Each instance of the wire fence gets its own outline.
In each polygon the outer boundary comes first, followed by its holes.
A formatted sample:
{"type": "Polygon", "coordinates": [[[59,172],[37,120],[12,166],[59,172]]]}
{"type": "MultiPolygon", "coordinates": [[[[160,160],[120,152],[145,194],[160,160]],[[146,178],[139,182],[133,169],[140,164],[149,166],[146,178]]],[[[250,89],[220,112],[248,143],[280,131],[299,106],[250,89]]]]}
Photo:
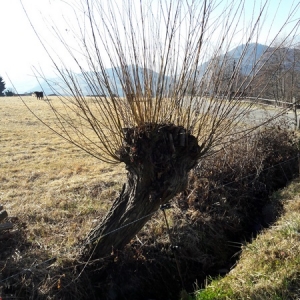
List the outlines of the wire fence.
{"type": "MultiPolygon", "coordinates": [[[[57,256],[48,259],[39,263],[33,265],[5,278],[0,280],[0,293],[1,291],[1,284],[20,275],[28,274],[30,275],[34,274],[34,270],[38,267],[45,265],[49,266],[55,262],[57,258],[57,256]]],[[[155,211],[140,218],[111,231],[100,237],[94,239],[90,241],[91,243],[102,238],[102,237],[107,236],[125,228],[134,224],[157,213],[157,211],[155,211]]],[[[257,174],[258,173],[253,173],[242,177],[238,180],[234,180],[234,181],[219,185],[219,186],[212,188],[208,190],[210,192],[219,189],[237,182],[248,178],[252,176],[256,176],[257,174]]],[[[281,166],[286,163],[297,159],[299,163],[299,155],[293,157],[281,162],[261,170],[261,173],[268,170],[272,169],[276,167],[281,166]]],[[[101,260],[106,258],[107,256],[106,257],[98,258],[97,261],[101,261],[101,260]]],[[[89,262],[82,262],[81,265],[85,265],[89,262]]],[[[285,177],[286,175],[284,172],[283,167],[282,170],[284,174],[285,177]]],[[[78,279],[79,277],[78,275],[77,277],[74,281],[78,279]]],[[[164,212],[164,208],[160,209],[164,212]]],[[[0,300],[1,298],[1,293],[0,295],[0,300]]],[[[170,237],[170,241],[171,243],[171,239],[170,237]]],[[[82,273],[81,271],[80,274],[82,273]]],[[[181,278],[181,273],[180,276],[181,278]]]]}

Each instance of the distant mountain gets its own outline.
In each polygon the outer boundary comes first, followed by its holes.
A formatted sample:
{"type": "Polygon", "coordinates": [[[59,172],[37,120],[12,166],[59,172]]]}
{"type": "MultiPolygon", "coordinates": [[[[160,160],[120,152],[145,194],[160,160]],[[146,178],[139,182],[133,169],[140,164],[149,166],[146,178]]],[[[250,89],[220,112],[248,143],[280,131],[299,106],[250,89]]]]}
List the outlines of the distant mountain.
{"type": "MultiPolygon", "coordinates": [[[[240,45],[222,55],[212,58],[213,60],[218,61],[220,66],[225,63],[225,67],[227,66],[232,66],[234,62],[237,63],[239,62],[239,66],[240,72],[244,74],[244,75],[248,75],[251,71],[256,62],[257,62],[269,47],[268,46],[256,43],[252,43],[246,45],[244,44],[240,45]]],[[[203,63],[198,69],[200,74],[204,74],[211,64],[211,60],[210,60],[203,63]]]]}
{"type": "Polygon", "coordinates": [[[233,49],[226,54],[226,56],[233,60],[237,62],[241,59],[240,68],[241,73],[247,75],[251,72],[255,64],[258,60],[262,58],[262,55],[267,51],[269,47],[268,46],[256,43],[250,43],[252,44],[244,45],[244,44],[237,47],[233,49]]]}
{"type": "Polygon", "coordinates": [[[298,72],[300,71],[300,50],[295,48],[292,48],[283,47],[279,48],[270,48],[262,55],[261,59],[261,63],[265,63],[266,62],[267,64],[280,66],[281,71],[286,70],[284,71],[294,70],[298,72]]]}
{"type": "MultiPolygon", "coordinates": [[[[296,55],[300,57],[300,50],[297,50],[283,47],[278,49],[255,43],[238,46],[224,54],[214,58],[220,65],[225,62],[225,66],[231,69],[235,62],[241,73],[245,75],[249,75],[255,65],[259,61],[258,66],[266,61],[271,62],[278,60],[278,57],[285,57],[282,61],[282,66],[287,69],[291,67],[294,62],[296,55]]],[[[53,94],[70,95],[70,89],[74,89],[72,81],[76,83],[76,88],[80,90],[83,95],[96,95],[109,94],[105,87],[100,83],[104,80],[101,73],[89,72],[82,74],[73,74],[72,80],[69,79],[70,87],[59,77],[52,78],[42,81],[40,86],[35,86],[29,91],[38,91],[43,90],[46,95],[53,94]]],[[[143,90],[144,74],[151,78],[152,86],[152,91],[156,90],[159,77],[158,73],[152,70],[134,66],[130,64],[127,68],[127,72],[134,82],[140,81],[141,85],[141,90],[143,90]]],[[[124,91],[120,79],[122,75],[122,71],[120,67],[110,68],[105,70],[108,79],[113,93],[119,96],[124,96],[124,91]]],[[[210,66],[211,61],[208,61],[200,65],[197,72],[201,77],[210,66]]],[[[166,76],[164,81],[165,87],[172,85],[173,80],[171,76],[166,76]]],[[[296,67],[300,69],[300,64],[298,60],[296,67]]]]}
{"type": "MultiPolygon", "coordinates": [[[[225,66],[233,66],[234,61],[238,65],[239,71],[244,75],[249,75],[255,66],[258,67],[267,62],[275,64],[279,64],[287,70],[295,66],[296,68],[300,70],[300,64],[299,60],[295,62],[295,57],[300,57],[300,50],[295,49],[291,48],[282,47],[276,48],[257,43],[252,43],[245,45],[245,44],[238,46],[222,55],[221,55],[213,59],[219,61],[219,64],[225,63],[225,66]]],[[[204,74],[205,70],[208,68],[211,61],[208,61],[199,66],[200,74],[204,74]]]]}
{"type": "Polygon", "coordinates": [[[245,50],[245,59],[247,60],[252,59],[258,59],[268,48],[268,46],[257,43],[252,43],[247,45],[243,44],[241,45],[236,47],[228,52],[228,56],[230,56],[233,58],[239,59],[245,50]],[[245,49],[246,47],[247,47],[246,52],[245,49]]]}
{"type": "MultiPolygon", "coordinates": [[[[76,82],[76,87],[80,90],[82,94],[87,95],[96,95],[109,94],[104,85],[99,84],[104,81],[103,75],[99,72],[100,73],[90,72],[92,71],[81,74],[72,74],[72,80],[67,76],[70,86],[68,88],[68,84],[60,77],[51,78],[46,80],[41,81],[41,85],[34,86],[31,90],[34,91],[38,91],[43,90],[46,95],[52,94],[63,95],[71,95],[70,90],[72,89],[74,90],[73,82],[76,82]]],[[[147,74],[147,76],[151,78],[152,83],[152,91],[155,91],[156,87],[156,83],[158,82],[159,74],[152,70],[134,66],[130,65],[131,66],[127,66],[128,73],[131,78],[137,82],[137,78],[141,83],[141,89],[143,90],[144,75],[147,74]]],[[[108,79],[112,88],[112,92],[120,97],[124,97],[124,91],[120,80],[120,76],[122,76],[121,67],[115,68],[109,68],[105,70],[108,79]]],[[[165,75],[165,85],[171,84],[171,77],[165,75]]]]}

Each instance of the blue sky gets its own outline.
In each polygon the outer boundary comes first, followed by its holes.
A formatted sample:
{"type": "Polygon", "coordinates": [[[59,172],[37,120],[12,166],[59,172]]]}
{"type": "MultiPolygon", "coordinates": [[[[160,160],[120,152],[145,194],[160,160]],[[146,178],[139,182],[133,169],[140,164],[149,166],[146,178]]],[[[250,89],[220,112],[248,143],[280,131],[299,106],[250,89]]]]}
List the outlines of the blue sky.
{"type": "MultiPolygon", "coordinates": [[[[45,75],[50,77],[54,75],[54,69],[53,65],[31,26],[22,7],[20,0],[3,0],[1,4],[0,26],[1,30],[0,71],[0,75],[4,78],[7,87],[14,85],[19,93],[30,91],[37,83],[34,74],[33,68],[41,69],[45,75]]],[[[64,17],[72,21],[72,9],[69,3],[80,3],[80,0],[23,0],[23,3],[33,24],[41,37],[48,43],[46,47],[51,47],[54,49],[60,49],[60,43],[54,36],[49,33],[49,26],[54,23],[63,31],[66,26],[64,17]]],[[[289,0],[270,0],[268,6],[268,12],[258,42],[267,44],[279,29],[289,13],[291,8],[297,5],[299,1],[289,0]]],[[[254,2],[257,10],[263,0],[245,0],[245,4],[244,15],[245,19],[251,19],[254,2]]],[[[300,9],[293,15],[293,20],[285,30],[283,30],[282,36],[287,35],[292,27],[300,18],[300,9]]],[[[241,30],[236,35],[233,44],[239,44],[242,39],[245,32],[241,23],[241,30]]],[[[61,52],[64,60],[68,66],[68,56],[65,52],[61,52]]],[[[220,7],[231,0],[215,0],[221,2],[220,7]]]]}

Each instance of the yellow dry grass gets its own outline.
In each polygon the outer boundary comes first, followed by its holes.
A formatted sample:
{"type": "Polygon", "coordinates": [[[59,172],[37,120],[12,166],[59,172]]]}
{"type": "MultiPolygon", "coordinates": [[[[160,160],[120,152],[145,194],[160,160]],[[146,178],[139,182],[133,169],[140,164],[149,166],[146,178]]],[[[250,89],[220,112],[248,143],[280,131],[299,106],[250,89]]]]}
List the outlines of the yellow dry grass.
{"type": "MultiPolygon", "coordinates": [[[[125,170],[123,165],[108,165],[94,158],[62,139],[35,118],[27,109],[18,97],[1,97],[0,102],[0,141],[1,145],[0,152],[0,204],[3,204],[10,217],[16,217],[26,224],[27,239],[36,245],[40,246],[50,254],[58,256],[70,255],[72,248],[80,238],[84,237],[91,228],[95,219],[105,213],[118,192],[125,177],[125,170]]],[[[52,123],[54,118],[46,102],[32,97],[24,97],[24,101],[47,122],[52,123]]],[[[53,97],[51,101],[56,101],[53,97]]]]}

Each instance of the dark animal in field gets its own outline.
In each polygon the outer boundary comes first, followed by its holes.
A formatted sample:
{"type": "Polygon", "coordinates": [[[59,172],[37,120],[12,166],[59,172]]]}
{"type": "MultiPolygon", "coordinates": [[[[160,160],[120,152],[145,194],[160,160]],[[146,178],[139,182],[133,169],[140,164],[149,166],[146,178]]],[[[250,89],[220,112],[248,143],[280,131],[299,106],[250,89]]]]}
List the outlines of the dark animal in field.
{"type": "Polygon", "coordinates": [[[43,99],[44,95],[43,96],[43,92],[37,92],[37,91],[33,93],[32,96],[36,96],[38,100],[39,99],[43,99]]]}

